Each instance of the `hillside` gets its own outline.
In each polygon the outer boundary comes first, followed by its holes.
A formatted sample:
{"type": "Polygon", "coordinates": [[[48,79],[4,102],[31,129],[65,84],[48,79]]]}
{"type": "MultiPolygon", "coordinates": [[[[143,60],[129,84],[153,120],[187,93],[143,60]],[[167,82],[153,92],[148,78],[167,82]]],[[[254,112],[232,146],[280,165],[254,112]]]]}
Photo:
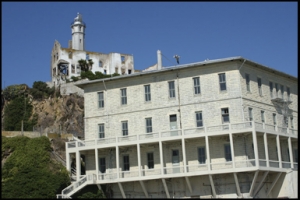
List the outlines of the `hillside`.
{"type": "MultiPolygon", "coordinates": [[[[11,131],[21,131],[21,120],[24,119],[18,115],[27,115],[28,121],[31,120],[31,126],[24,127],[24,130],[29,131],[36,131],[42,133],[71,133],[75,136],[79,137],[83,137],[84,125],[84,98],[76,94],[64,95],[63,96],[56,92],[54,88],[50,89],[45,86],[42,90],[40,86],[35,86],[39,89],[31,88],[23,84],[21,85],[8,86],[1,94],[2,100],[1,108],[2,114],[2,125],[5,120],[12,120],[15,124],[15,119],[19,118],[15,126],[7,127],[2,126],[2,130],[11,131]],[[18,105],[20,107],[14,112],[9,112],[5,113],[5,107],[7,107],[18,98],[20,102],[18,105]],[[26,99],[27,107],[20,101],[24,101],[24,96],[26,99]]],[[[40,83],[41,86],[46,83],[40,83]]]]}

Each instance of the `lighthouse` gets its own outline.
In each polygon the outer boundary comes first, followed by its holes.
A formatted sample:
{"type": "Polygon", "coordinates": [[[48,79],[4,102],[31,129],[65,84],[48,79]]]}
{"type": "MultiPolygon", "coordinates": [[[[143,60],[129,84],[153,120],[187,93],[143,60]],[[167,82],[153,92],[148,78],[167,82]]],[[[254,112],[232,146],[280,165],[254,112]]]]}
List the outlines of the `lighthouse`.
{"type": "Polygon", "coordinates": [[[72,49],[79,50],[85,50],[85,40],[84,42],[85,34],[85,30],[86,26],[84,22],[82,20],[82,15],[78,13],[77,12],[77,17],[75,18],[73,23],[71,24],[72,36],[72,49]]]}

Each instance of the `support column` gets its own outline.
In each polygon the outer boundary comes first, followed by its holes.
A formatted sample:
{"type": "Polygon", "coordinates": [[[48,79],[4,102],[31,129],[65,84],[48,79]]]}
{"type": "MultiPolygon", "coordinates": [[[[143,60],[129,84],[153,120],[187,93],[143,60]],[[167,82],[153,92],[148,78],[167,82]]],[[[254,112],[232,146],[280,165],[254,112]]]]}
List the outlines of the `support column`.
{"type": "Polygon", "coordinates": [[[257,188],[253,194],[253,197],[255,197],[257,193],[258,193],[263,182],[267,176],[269,172],[270,171],[266,171],[263,176],[258,186],[257,187],[257,188]]]}
{"type": "Polygon", "coordinates": [[[282,160],[281,155],[280,140],[279,135],[277,135],[276,138],[277,148],[277,152],[279,164],[279,168],[282,168],[282,160]]]}
{"type": "Polygon", "coordinates": [[[138,162],[138,170],[139,168],[138,172],[140,178],[141,176],[141,162],[140,149],[140,145],[138,142],[137,146],[137,150],[138,162]]]}
{"type": "Polygon", "coordinates": [[[97,179],[98,181],[99,174],[99,170],[100,172],[99,167],[99,161],[98,150],[99,149],[95,148],[95,162],[96,166],[95,164],[96,168],[96,173],[97,179]]]}
{"type": "Polygon", "coordinates": [[[210,183],[211,183],[212,194],[215,199],[216,197],[216,193],[214,185],[213,179],[211,174],[209,174],[210,183]]]}
{"type": "Polygon", "coordinates": [[[239,184],[237,174],[235,173],[233,173],[235,181],[237,193],[238,197],[241,197],[241,193],[239,184]]]}
{"type": "Polygon", "coordinates": [[[159,141],[159,148],[160,152],[158,153],[160,153],[160,157],[161,171],[161,175],[164,175],[164,170],[163,155],[163,150],[162,143],[163,142],[159,141]]]}
{"type": "Polygon", "coordinates": [[[171,198],[170,197],[167,185],[165,179],[163,178],[162,180],[163,184],[166,194],[167,198],[171,198]]]}
{"type": "Polygon", "coordinates": [[[235,168],[235,156],[234,152],[233,139],[232,133],[229,133],[230,143],[232,158],[232,162],[234,170],[235,168]]]}
{"type": "Polygon", "coordinates": [[[266,162],[266,166],[269,167],[269,159],[268,146],[267,137],[267,133],[265,132],[263,136],[264,138],[264,142],[265,154],[266,162]]]}
{"type": "Polygon", "coordinates": [[[277,182],[279,178],[282,173],[283,172],[279,172],[273,181],[268,191],[267,192],[267,197],[269,197],[269,195],[271,192],[273,188],[277,182]]]}
{"type": "Polygon", "coordinates": [[[294,167],[294,163],[293,154],[293,150],[291,141],[291,137],[288,137],[288,141],[289,153],[290,161],[292,170],[294,167]]]}
{"type": "Polygon", "coordinates": [[[185,177],[188,188],[191,194],[192,194],[192,189],[189,179],[189,177],[185,176],[187,177],[185,177]]]}
{"type": "MultiPolygon", "coordinates": [[[[71,172],[71,168],[70,161],[71,163],[70,158],[70,154],[67,150],[66,155],[66,167],[67,171],[71,172]]],[[[67,143],[65,143],[66,145],[66,150],[67,148],[67,143]]]]}
{"type": "Polygon", "coordinates": [[[259,173],[259,171],[256,171],[253,179],[249,193],[249,196],[252,197],[252,195],[256,182],[257,177],[259,173]]]}
{"type": "Polygon", "coordinates": [[[80,152],[78,151],[76,151],[76,173],[77,179],[75,180],[79,181],[81,174],[81,161],[80,152]]]}
{"type": "Polygon", "coordinates": [[[182,139],[182,147],[183,161],[184,173],[188,172],[187,171],[186,154],[185,145],[185,141],[183,137],[182,139]]]}
{"type": "Polygon", "coordinates": [[[207,160],[207,165],[208,171],[211,171],[210,158],[209,144],[209,140],[207,134],[205,137],[206,148],[207,160]]]}
{"type": "Polygon", "coordinates": [[[253,138],[254,154],[255,159],[256,167],[259,167],[259,160],[258,149],[257,140],[255,128],[255,124],[253,121],[252,125],[253,124],[252,136],[253,138]]]}
{"type": "Polygon", "coordinates": [[[140,182],[142,189],[147,199],[148,197],[149,199],[148,193],[143,182],[143,181],[140,180],[139,182],[140,182]]]}
{"type": "Polygon", "coordinates": [[[119,146],[116,146],[116,168],[117,174],[117,178],[118,180],[120,175],[119,168],[119,146]]]}
{"type": "Polygon", "coordinates": [[[126,195],[125,194],[121,183],[119,182],[118,181],[119,188],[121,192],[123,198],[126,199],[126,195]]]}

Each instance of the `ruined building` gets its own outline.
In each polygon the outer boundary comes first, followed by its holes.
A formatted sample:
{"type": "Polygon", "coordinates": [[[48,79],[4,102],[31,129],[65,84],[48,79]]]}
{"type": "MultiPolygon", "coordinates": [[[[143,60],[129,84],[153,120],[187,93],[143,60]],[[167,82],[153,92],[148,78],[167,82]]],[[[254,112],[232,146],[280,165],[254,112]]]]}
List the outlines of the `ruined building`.
{"type": "Polygon", "coordinates": [[[84,67],[90,70],[94,73],[98,71],[104,74],[112,74],[117,73],[122,75],[127,74],[134,74],[134,69],[133,56],[128,54],[116,53],[111,53],[107,54],[89,51],[85,50],[85,34],[86,24],[82,21],[82,16],[79,12],[77,16],[71,24],[72,38],[69,42],[68,48],[63,48],[58,41],[55,41],[51,54],[50,74],[52,78],[50,86],[59,85],[66,82],[66,79],[71,79],[72,76],[76,77],[81,75],[82,67],[78,61],[82,59],[85,61],[84,67]]]}

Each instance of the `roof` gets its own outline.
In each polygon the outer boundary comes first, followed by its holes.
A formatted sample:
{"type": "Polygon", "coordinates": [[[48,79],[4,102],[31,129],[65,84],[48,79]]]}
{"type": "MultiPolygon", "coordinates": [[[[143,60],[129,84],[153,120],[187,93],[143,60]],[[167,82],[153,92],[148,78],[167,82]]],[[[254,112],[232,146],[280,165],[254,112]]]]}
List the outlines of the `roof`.
{"type": "Polygon", "coordinates": [[[126,75],[119,76],[108,78],[93,80],[89,80],[77,84],[75,83],[76,87],[83,88],[87,85],[99,82],[105,81],[109,81],[117,79],[122,79],[127,78],[144,75],[151,74],[159,73],[169,71],[177,70],[202,65],[202,66],[210,64],[215,64],[230,61],[241,61],[252,65],[270,72],[276,73],[283,76],[291,79],[298,82],[298,78],[280,71],[274,69],[260,64],[250,60],[244,58],[240,56],[235,56],[237,57],[231,57],[219,59],[209,60],[198,62],[186,64],[174,66],[166,67],[159,70],[144,71],[137,73],[126,75]]]}

